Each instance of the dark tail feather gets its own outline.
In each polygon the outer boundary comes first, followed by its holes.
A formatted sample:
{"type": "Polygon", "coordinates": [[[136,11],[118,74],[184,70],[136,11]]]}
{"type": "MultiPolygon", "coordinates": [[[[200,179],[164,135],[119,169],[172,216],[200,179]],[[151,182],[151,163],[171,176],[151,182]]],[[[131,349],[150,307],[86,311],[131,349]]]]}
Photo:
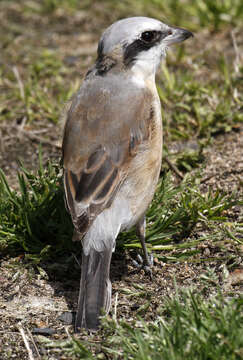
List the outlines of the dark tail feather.
{"type": "Polygon", "coordinates": [[[75,325],[75,331],[77,332],[79,328],[85,328],[91,330],[96,330],[99,325],[99,317],[101,313],[101,308],[108,312],[111,304],[111,284],[109,278],[110,265],[112,253],[112,249],[110,248],[101,252],[91,249],[88,255],[82,254],[82,268],[78,306],[75,325]]]}

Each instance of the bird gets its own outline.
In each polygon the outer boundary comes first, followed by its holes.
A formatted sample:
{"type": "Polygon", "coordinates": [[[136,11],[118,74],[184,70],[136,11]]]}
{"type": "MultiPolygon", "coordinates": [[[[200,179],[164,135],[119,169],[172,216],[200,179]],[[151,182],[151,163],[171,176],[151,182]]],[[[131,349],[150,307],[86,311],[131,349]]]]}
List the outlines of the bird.
{"type": "Polygon", "coordinates": [[[108,313],[111,305],[111,296],[110,265],[118,234],[135,226],[144,254],[144,264],[150,266],[150,261],[145,243],[146,211],[152,201],[160,173],[162,157],[162,131],[161,106],[155,83],[155,75],[169,45],[183,41],[194,35],[189,31],[181,28],[170,26],[156,19],[145,17],[132,17],[119,20],[108,27],[99,40],[95,64],[88,70],[80,88],[71,100],[71,104],[67,112],[62,144],[63,178],[66,206],[71,216],[74,228],[73,239],[82,241],[82,255],[80,289],[75,324],[76,333],[83,328],[94,332],[99,328],[102,311],[108,313]]]}

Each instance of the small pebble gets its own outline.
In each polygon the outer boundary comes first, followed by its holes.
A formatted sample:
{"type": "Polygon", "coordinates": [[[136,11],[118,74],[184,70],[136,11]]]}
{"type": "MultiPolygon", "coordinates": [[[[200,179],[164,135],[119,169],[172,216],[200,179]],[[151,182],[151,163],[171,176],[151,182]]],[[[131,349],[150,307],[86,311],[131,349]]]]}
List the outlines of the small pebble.
{"type": "Polygon", "coordinates": [[[74,324],[75,318],[75,312],[71,312],[65,311],[67,312],[63,312],[59,317],[58,315],[58,320],[62,321],[64,324],[69,325],[74,324]]]}

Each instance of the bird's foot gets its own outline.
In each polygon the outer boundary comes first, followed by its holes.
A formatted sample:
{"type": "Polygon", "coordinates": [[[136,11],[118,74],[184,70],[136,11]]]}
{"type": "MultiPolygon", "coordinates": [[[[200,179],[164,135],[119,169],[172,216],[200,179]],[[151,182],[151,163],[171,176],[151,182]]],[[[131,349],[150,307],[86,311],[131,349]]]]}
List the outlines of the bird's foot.
{"type": "Polygon", "coordinates": [[[149,276],[152,281],[152,271],[151,267],[152,267],[154,262],[153,261],[153,255],[151,254],[148,255],[148,257],[143,259],[141,255],[139,254],[137,254],[136,259],[137,260],[133,259],[132,258],[132,262],[134,266],[138,269],[138,271],[144,270],[145,274],[149,276]]]}

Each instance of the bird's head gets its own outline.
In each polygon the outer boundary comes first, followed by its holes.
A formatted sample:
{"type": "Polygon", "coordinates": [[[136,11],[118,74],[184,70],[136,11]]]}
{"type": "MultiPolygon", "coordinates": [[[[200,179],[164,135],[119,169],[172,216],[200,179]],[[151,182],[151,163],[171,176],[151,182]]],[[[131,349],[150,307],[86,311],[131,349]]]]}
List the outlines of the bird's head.
{"type": "Polygon", "coordinates": [[[172,44],[183,41],[193,35],[190,31],[175,27],[169,26],[153,18],[141,17],[133,17],[120,20],[114,23],[105,30],[99,42],[98,49],[98,61],[108,57],[117,61],[125,66],[125,68],[133,69],[134,72],[138,71],[138,72],[148,76],[155,73],[161,60],[165,55],[167,47],[172,44]]]}

